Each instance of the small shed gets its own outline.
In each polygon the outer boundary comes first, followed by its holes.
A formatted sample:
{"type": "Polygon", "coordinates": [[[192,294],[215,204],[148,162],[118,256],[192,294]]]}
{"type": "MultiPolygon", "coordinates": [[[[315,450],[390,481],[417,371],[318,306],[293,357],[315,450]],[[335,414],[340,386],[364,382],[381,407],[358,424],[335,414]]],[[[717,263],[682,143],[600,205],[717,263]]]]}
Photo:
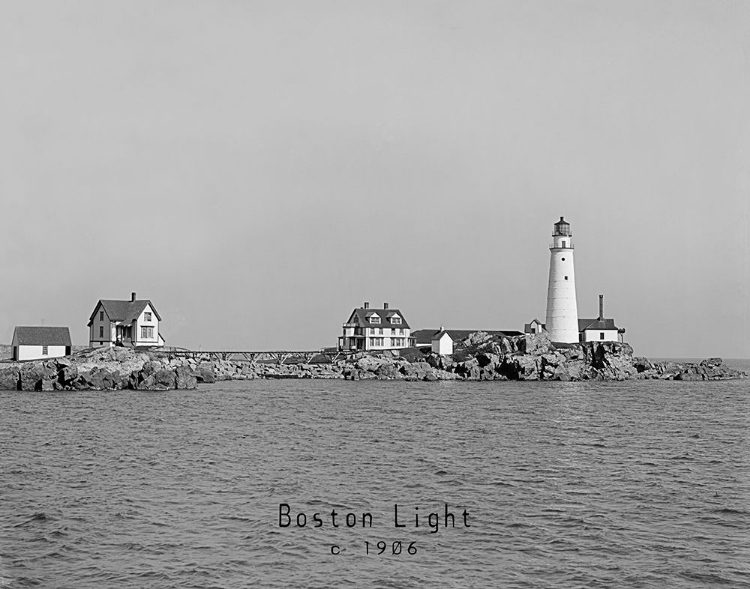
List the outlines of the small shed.
{"type": "Polygon", "coordinates": [[[453,351],[453,339],[446,330],[442,329],[434,334],[431,339],[431,352],[442,355],[452,355],[453,351]]]}
{"type": "Polygon", "coordinates": [[[596,319],[578,319],[579,333],[579,342],[602,341],[622,341],[622,335],[626,330],[617,328],[612,318],[602,319],[598,318],[596,319]]]}
{"type": "Polygon", "coordinates": [[[12,356],[14,360],[29,360],[53,358],[69,355],[72,349],[72,345],[68,327],[24,326],[16,326],[12,341],[12,356]]]}
{"type": "Polygon", "coordinates": [[[619,328],[615,325],[614,319],[604,317],[604,295],[599,295],[599,316],[595,319],[578,319],[579,342],[602,341],[624,341],[624,337],[625,329],[619,328]]]}

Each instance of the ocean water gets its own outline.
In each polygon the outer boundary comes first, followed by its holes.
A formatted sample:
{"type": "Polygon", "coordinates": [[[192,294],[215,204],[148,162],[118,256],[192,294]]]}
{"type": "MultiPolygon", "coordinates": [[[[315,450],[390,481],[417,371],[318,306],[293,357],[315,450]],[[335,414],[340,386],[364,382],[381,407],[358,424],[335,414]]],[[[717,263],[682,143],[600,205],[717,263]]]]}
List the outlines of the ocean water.
{"type": "Polygon", "coordinates": [[[0,392],[0,587],[104,588],[377,587],[750,587],[750,381],[698,382],[434,383],[261,380],[218,384],[188,392],[0,392]]]}

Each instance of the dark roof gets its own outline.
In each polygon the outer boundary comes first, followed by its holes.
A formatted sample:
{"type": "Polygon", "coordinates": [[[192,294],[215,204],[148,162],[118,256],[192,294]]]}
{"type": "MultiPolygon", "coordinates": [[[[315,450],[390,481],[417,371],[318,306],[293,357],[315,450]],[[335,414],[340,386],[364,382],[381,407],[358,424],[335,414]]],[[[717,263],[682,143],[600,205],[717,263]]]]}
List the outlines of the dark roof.
{"type": "Polygon", "coordinates": [[[415,342],[417,345],[421,344],[426,345],[430,344],[433,336],[441,330],[437,329],[422,329],[411,332],[411,336],[415,338],[415,342]]]}
{"type": "Polygon", "coordinates": [[[614,322],[614,319],[610,319],[604,318],[603,320],[595,319],[582,319],[578,318],[578,328],[579,332],[589,329],[594,330],[613,330],[617,329],[614,322]]]}
{"type": "Polygon", "coordinates": [[[453,341],[459,341],[467,338],[472,334],[480,331],[489,335],[511,337],[525,335],[521,332],[516,330],[505,330],[501,331],[493,330],[459,330],[424,329],[411,332],[411,336],[415,338],[416,345],[426,345],[430,344],[433,338],[438,335],[445,332],[450,336],[453,341]]]}
{"type": "Polygon", "coordinates": [[[495,330],[481,330],[477,329],[471,330],[456,330],[448,329],[434,334],[433,338],[438,335],[438,333],[447,333],[453,341],[458,341],[466,339],[472,334],[479,332],[485,333],[492,336],[505,336],[507,337],[519,335],[523,335],[522,333],[514,330],[505,330],[501,331],[495,330]]]}
{"type": "Polygon", "coordinates": [[[361,326],[367,326],[375,325],[379,327],[388,327],[392,326],[398,328],[410,328],[401,312],[397,309],[377,309],[360,307],[353,310],[348,321],[350,324],[357,317],[361,326]],[[381,319],[380,323],[373,324],[366,318],[373,315],[378,315],[381,319]],[[390,318],[396,314],[401,317],[401,323],[395,324],[391,324],[390,318]]]}
{"type": "Polygon", "coordinates": [[[13,340],[13,345],[47,345],[68,346],[72,345],[68,327],[27,326],[17,326],[14,331],[13,340]]]}
{"type": "Polygon", "coordinates": [[[128,324],[137,319],[148,304],[150,306],[159,321],[161,321],[161,317],[150,300],[137,300],[133,301],[113,300],[99,300],[89,319],[89,325],[91,324],[100,306],[101,305],[110,320],[128,324]]]}
{"type": "Polygon", "coordinates": [[[444,330],[419,330],[412,333],[412,336],[416,338],[416,344],[432,342],[430,341],[446,332],[454,342],[466,339],[472,334],[479,332],[485,333],[492,336],[501,336],[510,337],[522,335],[524,334],[515,330],[505,330],[501,331],[495,330],[444,330]]]}

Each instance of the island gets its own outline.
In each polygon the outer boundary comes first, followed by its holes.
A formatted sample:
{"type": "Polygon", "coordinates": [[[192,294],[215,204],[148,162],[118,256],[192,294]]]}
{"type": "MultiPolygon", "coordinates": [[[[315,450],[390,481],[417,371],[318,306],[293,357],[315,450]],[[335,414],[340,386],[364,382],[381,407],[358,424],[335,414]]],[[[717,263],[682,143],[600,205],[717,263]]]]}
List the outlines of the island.
{"type": "Polygon", "coordinates": [[[55,359],[0,363],[0,390],[44,391],[85,390],[148,390],[195,389],[199,384],[227,380],[298,378],[364,380],[368,379],[418,381],[462,380],[569,381],[653,379],[685,381],[699,381],[746,378],[747,374],[726,365],[721,358],[711,358],[695,363],[671,362],[654,362],[634,355],[630,344],[619,342],[556,343],[551,341],[546,333],[515,336],[494,335],[479,331],[456,343],[452,356],[443,356],[421,348],[347,354],[331,360],[324,356],[308,362],[255,362],[239,359],[218,359],[207,353],[193,352],[189,353],[158,349],[142,351],[127,347],[93,348],[55,359]]]}

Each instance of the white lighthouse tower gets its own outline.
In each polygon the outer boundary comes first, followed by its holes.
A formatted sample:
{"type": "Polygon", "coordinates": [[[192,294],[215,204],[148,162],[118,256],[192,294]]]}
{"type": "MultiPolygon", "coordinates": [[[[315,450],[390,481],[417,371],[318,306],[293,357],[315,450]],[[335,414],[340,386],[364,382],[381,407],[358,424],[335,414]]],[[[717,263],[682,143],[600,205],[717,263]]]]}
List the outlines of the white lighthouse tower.
{"type": "Polygon", "coordinates": [[[572,236],[569,224],[561,216],[559,221],[554,225],[553,242],[550,247],[551,251],[546,314],[546,329],[551,340],[557,342],[575,343],[579,341],[578,321],[576,297],[572,236]]]}

